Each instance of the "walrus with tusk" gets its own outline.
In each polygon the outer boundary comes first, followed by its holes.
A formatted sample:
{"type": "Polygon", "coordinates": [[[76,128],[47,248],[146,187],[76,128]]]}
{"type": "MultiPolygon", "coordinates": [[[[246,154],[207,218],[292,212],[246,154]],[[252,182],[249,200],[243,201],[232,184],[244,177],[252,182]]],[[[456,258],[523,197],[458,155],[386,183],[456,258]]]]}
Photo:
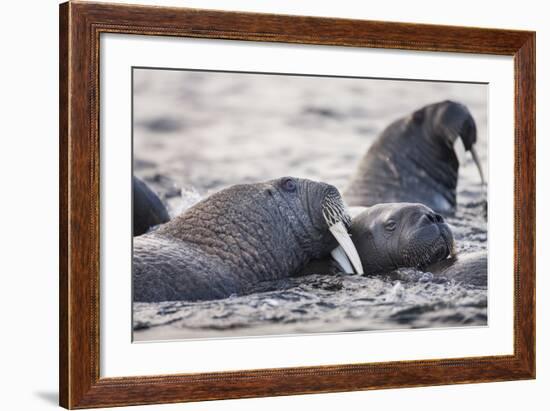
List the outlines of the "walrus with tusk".
{"type": "Polygon", "coordinates": [[[407,202],[424,204],[438,212],[451,215],[456,210],[456,192],[459,164],[454,148],[455,141],[460,138],[466,151],[470,152],[479,172],[481,183],[486,184],[482,167],[475,145],[477,138],[477,130],[475,122],[467,107],[459,103],[451,101],[443,101],[420,108],[408,116],[395,121],[386,128],[364,155],[344,194],[344,198],[350,206],[370,206],[381,203],[407,202]]]}
{"type": "Polygon", "coordinates": [[[309,261],[327,256],[339,243],[353,271],[362,275],[363,270],[361,261],[348,232],[351,221],[338,190],[333,185],[290,177],[286,177],[261,183],[235,185],[217,192],[198,203],[156,230],[133,239],[133,302],[152,302],[176,300],[196,301],[226,298],[234,294],[239,294],[254,282],[284,278],[298,274],[309,261]]]}

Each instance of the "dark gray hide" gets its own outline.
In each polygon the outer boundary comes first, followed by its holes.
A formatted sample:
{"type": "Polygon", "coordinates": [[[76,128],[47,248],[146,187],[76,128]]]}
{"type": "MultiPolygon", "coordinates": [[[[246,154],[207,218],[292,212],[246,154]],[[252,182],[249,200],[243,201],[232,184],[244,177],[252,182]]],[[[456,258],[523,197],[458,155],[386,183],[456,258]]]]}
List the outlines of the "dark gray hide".
{"type": "Polygon", "coordinates": [[[169,221],[170,217],[164,205],[155,193],[141,180],[134,176],[133,177],[132,181],[133,195],[133,235],[138,236],[144,234],[151,228],[155,226],[169,221]]]}
{"type": "Polygon", "coordinates": [[[394,122],[384,130],[362,159],[344,195],[346,202],[352,206],[369,206],[381,203],[403,202],[422,203],[440,213],[453,213],[456,208],[456,192],[459,163],[453,146],[457,137],[461,138],[466,150],[470,151],[477,138],[476,124],[468,109],[464,105],[450,101],[444,101],[421,108],[410,115],[394,122]]]}
{"type": "Polygon", "coordinates": [[[247,289],[254,282],[283,278],[297,274],[311,259],[323,257],[337,245],[329,230],[323,214],[324,203],[329,202],[334,210],[335,200],[340,204],[338,209],[343,222],[349,227],[350,219],[346,213],[338,190],[330,185],[297,178],[287,177],[263,183],[236,185],[216,193],[195,205],[157,230],[134,239],[133,280],[133,301],[203,300],[224,298],[247,289]]]}

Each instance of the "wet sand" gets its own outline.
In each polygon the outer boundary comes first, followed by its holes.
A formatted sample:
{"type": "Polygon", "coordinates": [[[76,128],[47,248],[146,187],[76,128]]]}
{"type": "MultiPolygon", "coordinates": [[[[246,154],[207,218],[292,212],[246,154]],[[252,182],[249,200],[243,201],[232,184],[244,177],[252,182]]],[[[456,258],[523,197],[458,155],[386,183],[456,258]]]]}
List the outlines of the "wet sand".
{"type": "MultiPolygon", "coordinates": [[[[486,170],[487,160],[486,118],[487,96],[486,86],[466,84],[240,74],[144,70],[134,71],[134,173],[159,193],[172,215],[176,215],[211,193],[233,184],[261,181],[288,175],[329,182],[343,191],[359,160],[380,132],[391,122],[426,104],[446,99],[462,102],[471,110],[478,126],[478,151],[486,170]]],[[[135,341],[193,338],[209,338],[319,332],[330,332],[483,325],[487,324],[487,289],[452,282],[412,269],[405,269],[383,277],[331,276],[316,275],[257,285],[248,295],[208,302],[134,303],[134,337],[135,341]]],[[[458,212],[448,220],[453,229],[458,253],[485,250],[487,243],[486,195],[472,160],[459,142],[455,145],[461,163],[458,188],[458,212]]]]}

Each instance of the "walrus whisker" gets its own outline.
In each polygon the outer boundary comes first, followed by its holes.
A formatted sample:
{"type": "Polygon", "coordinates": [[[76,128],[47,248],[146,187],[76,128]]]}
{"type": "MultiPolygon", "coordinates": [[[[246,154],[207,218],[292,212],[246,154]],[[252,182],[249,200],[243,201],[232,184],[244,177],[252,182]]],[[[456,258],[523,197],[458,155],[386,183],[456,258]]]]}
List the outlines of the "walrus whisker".
{"type": "Polygon", "coordinates": [[[472,145],[470,149],[471,154],[474,162],[476,165],[478,169],[481,180],[481,184],[484,185],[486,184],[485,181],[484,175],[480,159],[474,146],[472,145]]]}
{"type": "MultiPolygon", "coordinates": [[[[330,225],[340,221],[343,223],[345,227],[349,227],[351,224],[351,218],[346,211],[344,206],[341,201],[339,201],[328,196],[324,203],[323,212],[327,212],[329,220],[326,222],[330,225]]],[[[327,215],[324,214],[325,219],[327,219],[327,215]]]]}

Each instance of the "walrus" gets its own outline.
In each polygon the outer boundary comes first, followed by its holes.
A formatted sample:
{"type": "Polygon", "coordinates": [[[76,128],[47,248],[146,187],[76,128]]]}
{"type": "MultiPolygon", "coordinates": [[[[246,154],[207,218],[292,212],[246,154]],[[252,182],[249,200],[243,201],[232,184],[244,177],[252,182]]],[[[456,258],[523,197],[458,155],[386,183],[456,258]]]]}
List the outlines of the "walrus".
{"type": "Polygon", "coordinates": [[[455,140],[460,137],[465,149],[470,152],[479,172],[482,184],[485,183],[482,167],[475,146],[477,135],[476,123],[466,106],[452,101],[443,101],[420,108],[408,116],[397,120],[388,126],[371,146],[363,157],[343,195],[349,206],[370,206],[375,204],[400,202],[421,203],[440,213],[451,214],[456,210],[456,192],[459,164],[454,148],[455,140]]]}
{"type": "MultiPolygon", "coordinates": [[[[349,212],[354,216],[351,223],[350,234],[358,252],[366,275],[387,274],[399,268],[415,268],[438,277],[478,287],[487,287],[487,251],[481,251],[458,254],[454,252],[454,241],[451,229],[442,216],[422,204],[398,203],[381,204],[368,208],[352,208],[349,212]]],[[[311,274],[326,274],[351,273],[347,259],[338,249],[332,251],[332,257],[311,261],[302,272],[302,275],[311,274]]]]}
{"type": "Polygon", "coordinates": [[[337,244],[341,245],[357,273],[363,273],[360,260],[347,231],[351,221],[339,192],[333,185],[290,177],[286,177],[261,183],[236,185],[222,190],[199,202],[156,230],[133,239],[133,302],[152,302],[182,300],[191,301],[221,299],[242,292],[255,282],[278,279],[296,275],[310,260],[326,256],[337,244]]]}
{"type": "Polygon", "coordinates": [[[488,271],[487,255],[487,251],[478,251],[476,252],[459,254],[451,258],[434,263],[426,267],[424,271],[429,272],[438,277],[444,277],[449,280],[453,280],[458,283],[471,285],[479,287],[486,287],[488,282],[487,269],[488,271]]]}
{"type": "MultiPolygon", "coordinates": [[[[418,203],[388,203],[373,206],[366,208],[353,218],[350,229],[351,237],[358,253],[365,274],[372,275],[387,273],[399,268],[411,267],[423,269],[429,265],[445,259],[454,254],[454,238],[450,227],[445,221],[443,217],[426,206],[418,203]]],[[[338,248],[332,251],[332,260],[328,258],[311,262],[302,272],[302,274],[333,274],[337,272],[352,273],[347,256],[338,248]]]]}
{"type": "Polygon", "coordinates": [[[133,175],[132,180],[133,202],[133,236],[138,236],[143,234],[150,230],[153,227],[168,222],[170,217],[163,203],[153,191],[141,180],[133,175]]]}

